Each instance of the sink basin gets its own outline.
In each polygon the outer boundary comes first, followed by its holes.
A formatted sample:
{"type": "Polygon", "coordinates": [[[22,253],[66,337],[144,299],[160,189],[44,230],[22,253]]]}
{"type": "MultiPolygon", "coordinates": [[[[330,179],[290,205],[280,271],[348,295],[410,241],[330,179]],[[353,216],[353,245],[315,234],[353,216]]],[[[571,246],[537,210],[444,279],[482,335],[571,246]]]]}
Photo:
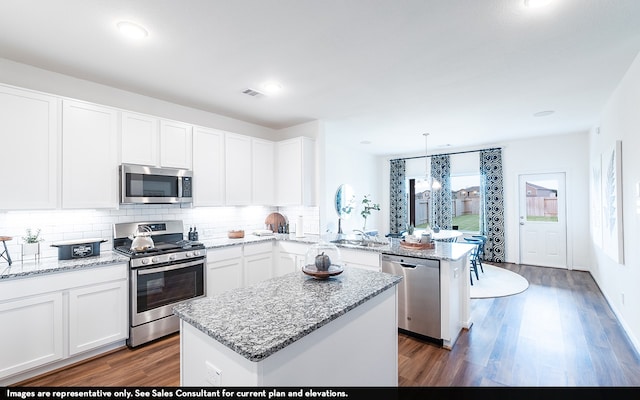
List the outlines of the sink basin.
{"type": "Polygon", "coordinates": [[[339,240],[335,240],[331,241],[331,243],[338,244],[355,246],[362,247],[381,247],[387,245],[388,243],[381,242],[367,241],[355,239],[337,239],[339,240]]]}

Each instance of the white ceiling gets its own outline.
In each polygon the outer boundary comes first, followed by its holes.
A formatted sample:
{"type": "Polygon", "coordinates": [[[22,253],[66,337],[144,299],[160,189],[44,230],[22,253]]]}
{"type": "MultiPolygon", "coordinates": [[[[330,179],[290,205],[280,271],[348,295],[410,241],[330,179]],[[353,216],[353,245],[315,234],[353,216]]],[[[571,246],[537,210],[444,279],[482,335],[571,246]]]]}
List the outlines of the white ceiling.
{"type": "Polygon", "coordinates": [[[640,0],[558,0],[546,9],[530,10],[519,0],[50,0],[0,0],[0,57],[277,129],[321,119],[331,131],[342,134],[346,143],[376,154],[398,154],[415,152],[424,147],[423,133],[428,131],[430,148],[480,146],[517,138],[586,131],[596,123],[600,110],[640,50],[640,0]],[[150,37],[136,44],[122,39],[114,25],[121,19],[135,20],[149,29],[150,37]],[[247,87],[256,88],[267,79],[276,79],[285,87],[278,96],[254,98],[241,93],[247,87]],[[552,116],[536,118],[534,112],[555,110],[552,116]],[[367,139],[370,145],[358,144],[367,139]]]}

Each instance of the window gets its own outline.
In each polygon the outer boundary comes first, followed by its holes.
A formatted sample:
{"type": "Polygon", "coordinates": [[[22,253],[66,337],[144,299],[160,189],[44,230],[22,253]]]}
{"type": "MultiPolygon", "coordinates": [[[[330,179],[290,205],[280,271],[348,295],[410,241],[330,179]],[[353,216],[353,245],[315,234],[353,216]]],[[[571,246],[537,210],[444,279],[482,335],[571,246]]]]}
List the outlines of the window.
{"type": "Polygon", "coordinates": [[[452,223],[453,227],[463,231],[476,233],[480,231],[480,175],[465,175],[463,176],[451,176],[452,204],[452,223]]]}

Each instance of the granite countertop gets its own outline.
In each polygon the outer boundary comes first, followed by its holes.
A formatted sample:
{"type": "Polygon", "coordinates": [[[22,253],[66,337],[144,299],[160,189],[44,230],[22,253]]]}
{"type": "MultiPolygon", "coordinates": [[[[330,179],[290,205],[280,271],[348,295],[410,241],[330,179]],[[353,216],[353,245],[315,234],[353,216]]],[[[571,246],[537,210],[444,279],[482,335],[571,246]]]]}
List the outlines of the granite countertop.
{"type": "MultiPolygon", "coordinates": [[[[335,244],[339,248],[350,249],[371,252],[400,255],[423,258],[454,261],[459,259],[473,249],[473,245],[465,243],[455,243],[435,241],[435,248],[426,250],[415,250],[402,247],[399,239],[390,239],[388,244],[371,247],[356,245],[358,244],[335,244]]],[[[324,240],[330,242],[335,239],[335,235],[306,235],[303,237],[295,237],[295,235],[283,234],[276,234],[269,236],[257,236],[250,234],[240,239],[215,239],[202,241],[207,249],[214,249],[223,247],[256,243],[270,240],[287,241],[310,244],[314,244],[324,240]]]]}
{"type": "Polygon", "coordinates": [[[354,268],[350,268],[341,274],[325,280],[317,280],[300,272],[295,272],[279,277],[270,279],[248,287],[225,292],[214,296],[190,301],[174,307],[174,313],[183,320],[249,360],[257,362],[282,349],[375,296],[399,283],[402,278],[385,273],[354,268]]]}
{"type": "Polygon", "coordinates": [[[66,272],[86,268],[111,265],[118,263],[128,263],[129,259],[112,251],[107,251],[97,256],[68,260],[59,260],[56,258],[43,258],[38,261],[33,260],[17,261],[14,260],[11,266],[5,265],[0,265],[0,282],[11,279],[60,272],[66,272]]]}
{"type": "MultiPolygon", "coordinates": [[[[129,258],[112,251],[105,251],[99,256],[70,260],[59,260],[55,258],[43,258],[39,260],[14,261],[12,265],[0,264],[0,282],[6,279],[19,278],[57,272],[65,272],[70,270],[107,265],[129,261],[129,258]]],[[[362,251],[444,260],[456,260],[462,257],[473,248],[473,245],[462,243],[456,243],[436,242],[435,249],[425,250],[411,250],[400,247],[398,239],[391,239],[389,244],[373,247],[368,247],[346,244],[337,244],[337,247],[362,251]]],[[[306,235],[302,237],[297,237],[293,234],[277,234],[266,236],[258,236],[249,233],[243,239],[213,238],[200,240],[207,249],[214,249],[276,240],[312,244],[325,240],[330,241],[334,237],[330,235],[306,235]]]]}

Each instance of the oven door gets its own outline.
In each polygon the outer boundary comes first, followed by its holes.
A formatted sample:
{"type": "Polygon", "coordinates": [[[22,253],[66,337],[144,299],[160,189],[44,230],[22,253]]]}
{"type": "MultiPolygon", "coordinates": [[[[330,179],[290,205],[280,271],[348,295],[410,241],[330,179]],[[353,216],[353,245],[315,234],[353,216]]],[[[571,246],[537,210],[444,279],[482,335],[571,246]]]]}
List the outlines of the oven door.
{"type": "Polygon", "coordinates": [[[198,259],[174,264],[144,268],[131,269],[131,325],[136,326],[169,316],[173,315],[173,306],[184,301],[205,296],[205,279],[206,263],[205,259],[198,259]]]}

